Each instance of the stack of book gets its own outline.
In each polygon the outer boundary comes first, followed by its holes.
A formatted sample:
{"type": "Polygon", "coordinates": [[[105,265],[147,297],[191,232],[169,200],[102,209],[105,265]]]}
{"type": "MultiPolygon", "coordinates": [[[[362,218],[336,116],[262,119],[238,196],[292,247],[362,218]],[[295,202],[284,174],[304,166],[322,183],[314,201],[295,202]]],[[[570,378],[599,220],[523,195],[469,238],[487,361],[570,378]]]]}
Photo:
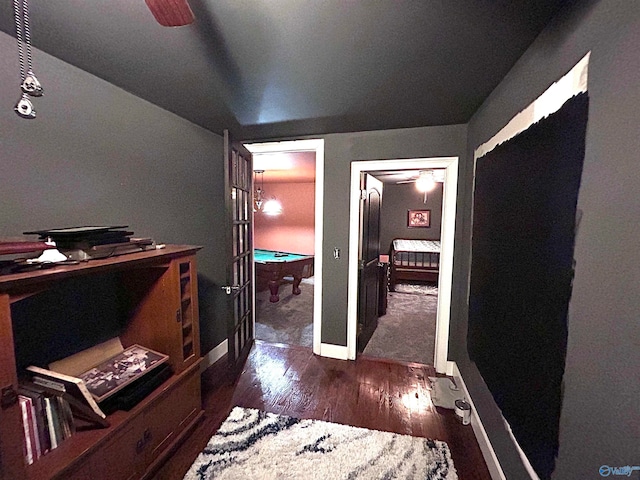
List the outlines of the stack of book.
{"type": "Polygon", "coordinates": [[[54,242],[58,250],[67,256],[69,260],[82,261],[138,252],[155,248],[154,242],[149,238],[132,238],[133,232],[126,230],[128,226],[85,226],[24,232],[26,234],[38,234],[40,240],[50,240],[54,242]]]}
{"type": "Polygon", "coordinates": [[[75,425],[70,404],[63,396],[63,392],[38,383],[35,377],[33,382],[24,382],[19,386],[18,397],[22,415],[24,436],[24,451],[25,459],[29,465],[42,456],[58,447],[61,442],[71,437],[75,430],[75,425]]]}
{"type": "Polygon", "coordinates": [[[30,464],[46,453],[54,449],[75,432],[75,419],[108,428],[107,414],[119,409],[129,410],[173,374],[166,355],[135,344],[125,349],[117,337],[96,346],[50,364],[48,369],[31,365],[26,368],[29,378],[20,382],[19,401],[22,412],[24,433],[25,459],[30,464]]]}
{"type": "Polygon", "coordinates": [[[28,465],[55,448],[62,442],[72,436],[76,430],[76,421],[90,422],[101,427],[109,427],[107,414],[117,409],[128,410],[169,377],[172,373],[168,363],[168,356],[138,345],[133,345],[124,349],[118,337],[91,348],[50,364],[49,369],[33,366],[26,367],[29,378],[21,381],[18,395],[23,420],[24,438],[24,454],[28,465]]]}
{"type": "Polygon", "coordinates": [[[4,274],[13,273],[18,265],[22,264],[28,259],[32,259],[39,256],[46,250],[50,250],[55,248],[55,246],[48,244],[43,241],[25,241],[24,240],[0,240],[0,274],[4,274]]]}

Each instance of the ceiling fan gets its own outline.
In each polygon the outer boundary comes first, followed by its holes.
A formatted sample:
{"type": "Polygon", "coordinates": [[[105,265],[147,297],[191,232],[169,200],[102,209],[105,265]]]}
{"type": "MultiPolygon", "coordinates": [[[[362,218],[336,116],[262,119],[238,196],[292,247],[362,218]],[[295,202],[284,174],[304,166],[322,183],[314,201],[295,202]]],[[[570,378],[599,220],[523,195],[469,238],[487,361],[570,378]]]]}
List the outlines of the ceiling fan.
{"type": "Polygon", "coordinates": [[[145,0],[146,4],[153,15],[160,25],[171,27],[183,26],[191,24],[195,18],[187,0],[145,0]]]}
{"type": "Polygon", "coordinates": [[[418,174],[406,180],[397,181],[396,184],[401,184],[414,183],[416,190],[422,194],[423,194],[423,203],[427,204],[429,192],[430,192],[435,188],[437,183],[444,183],[445,177],[445,169],[436,169],[434,170],[427,170],[419,171],[418,174]]]}
{"type": "Polygon", "coordinates": [[[444,183],[445,170],[441,169],[436,169],[434,170],[428,170],[417,172],[417,174],[408,179],[395,182],[397,184],[416,183],[418,188],[420,189],[424,188],[424,185],[427,184],[431,185],[437,183],[444,183]]]}

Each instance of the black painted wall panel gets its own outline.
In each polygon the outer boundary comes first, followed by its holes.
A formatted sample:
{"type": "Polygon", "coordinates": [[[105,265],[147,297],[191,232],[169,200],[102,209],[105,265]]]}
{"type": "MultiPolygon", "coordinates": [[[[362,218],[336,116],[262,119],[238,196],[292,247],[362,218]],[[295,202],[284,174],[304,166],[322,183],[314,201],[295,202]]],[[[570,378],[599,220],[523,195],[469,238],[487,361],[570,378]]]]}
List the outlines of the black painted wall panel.
{"type": "Polygon", "coordinates": [[[469,356],[476,364],[525,453],[541,478],[550,478],[558,451],[558,437],[562,387],[567,341],[567,316],[573,272],[573,253],[575,240],[576,208],[582,171],[588,110],[588,94],[580,94],[570,100],[557,112],[477,160],[475,186],[468,338],[469,356]]]}

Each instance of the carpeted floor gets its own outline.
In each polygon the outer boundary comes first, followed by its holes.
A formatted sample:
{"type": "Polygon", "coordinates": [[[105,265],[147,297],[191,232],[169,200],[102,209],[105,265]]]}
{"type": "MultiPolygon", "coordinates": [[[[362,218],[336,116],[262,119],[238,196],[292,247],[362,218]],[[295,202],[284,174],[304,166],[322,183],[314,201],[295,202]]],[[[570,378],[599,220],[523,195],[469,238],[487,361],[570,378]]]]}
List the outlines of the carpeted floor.
{"type": "Polygon", "coordinates": [[[302,420],[287,416],[263,412],[258,410],[235,407],[220,428],[197,458],[185,476],[184,480],[234,479],[314,479],[323,480],[343,478],[383,479],[398,478],[418,478],[436,480],[457,480],[457,475],[448,445],[441,441],[314,420],[302,420]]]}
{"type": "MultiPolygon", "coordinates": [[[[437,305],[437,287],[432,285],[397,284],[395,292],[389,292],[387,313],[379,319],[378,326],[363,353],[373,357],[432,365],[433,361],[435,341],[435,328],[437,305]]],[[[269,303],[269,290],[256,293],[256,338],[268,342],[311,347],[313,342],[313,277],[302,281],[301,286],[302,293],[296,296],[292,294],[292,287],[290,283],[282,284],[279,290],[280,301],[276,303],[269,303]]]]}
{"type": "Polygon", "coordinates": [[[279,291],[280,301],[275,303],[269,303],[270,293],[268,289],[256,293],[256,330],[255,335],[257,339],[272,343],[278,343],[311,347],[313,343],[313,297],[314,293],[313,278],[303,279],[300,287],[301,295],[293,295],[291,282],[281,285],[279,291]]]}
{"type": "Polygon", "coordinates": [[[395,292],[388,292],[388,305],[386,314],[378,318],[378,326],[371,339],[363,351],[365,355],[401,361],[433,365],[435,342],[435,336],[437,305],[437,286],[420,285],[398,284],[395,292]]]}

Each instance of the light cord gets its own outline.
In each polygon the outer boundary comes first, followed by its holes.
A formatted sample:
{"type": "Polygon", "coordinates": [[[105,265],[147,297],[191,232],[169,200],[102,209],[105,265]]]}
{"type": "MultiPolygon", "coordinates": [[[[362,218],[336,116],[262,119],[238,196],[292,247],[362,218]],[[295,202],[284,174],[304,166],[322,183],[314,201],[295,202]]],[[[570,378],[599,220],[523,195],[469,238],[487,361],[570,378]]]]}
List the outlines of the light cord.
{"type": "Polygon", "coordinates": [[[25,81],[26,75],[24,54],[23,31],[22,13],[21,11],[20,0],[13,0],[14,8],[16,31],[16,36],[18,47],[19,62],[20,66],[20,71],[21,81],[25,81]]]}
{"type": "Polygon", "coordinates": [[[42,86],[33,72],[32,61],[31,38],[29,19],[29,15],[28,0],[13,0],[15,18],[16,32],[20,68],[21,86],[22,94],[13,110],[22,118],[31,119],[35,118],[36,113],[32,103],[29,97],[38,97],[42,96],[43,92],[42,86]]]}
{"type": "Polygon", "coordinates": [[[16,29],[16,36],[18,47],[21,80],[24,81],[27,75],[33,74],[31,40],[29,17],[29,11],[28,0],[22,0],[22,6],[19,0],[13,0],[16,29]],[[25,51],[26,53],[26,62],[25,59],[25,51]]]}
{"type": "Polygon", "coordinates": [[[23,0],[23,15],[22,15],[24,26],[24,38],[26,47],[27,67],[27,73],[29,74],[33,73],[32,61],[31,40],[30,28],[29,17],[29,11],[28,0],[23,0]]]}

